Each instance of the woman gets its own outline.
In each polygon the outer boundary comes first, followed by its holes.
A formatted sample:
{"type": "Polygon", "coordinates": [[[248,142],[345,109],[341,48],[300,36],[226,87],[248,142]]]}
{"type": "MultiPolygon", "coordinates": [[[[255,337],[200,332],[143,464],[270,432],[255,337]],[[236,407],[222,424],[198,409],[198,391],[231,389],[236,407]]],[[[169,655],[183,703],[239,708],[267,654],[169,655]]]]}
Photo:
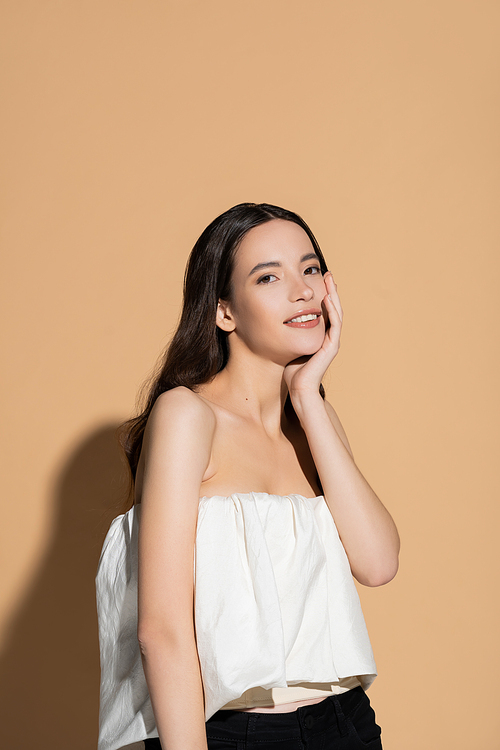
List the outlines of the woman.
{"type": "Polygon", "coordinates": [[[365,692],[377,674],[352,575],[363,585],[379,586],[393,579],[398,567],[399,540],[394,521],[356,466],[345,432],[333,407],[325,400],[321,379],[338,352],[343,313],[335,284],[311,230],[297,214],[272,205],[244,203],[231,208],[208,225],[193,248],[186,270],[182,316],[163,365],[152,385],[144,413],[125,424],[125,447],[135,482],[135,506],[113,524],[103,549],[97,579],[102,672],[100,750],[111,750],[143,738],[148,750],[205,750],[267,748],[293,749],[380,748],[380,731],[365,692]],[[138,583],[138,621],[135,612],[136,575],[138,583]]]}

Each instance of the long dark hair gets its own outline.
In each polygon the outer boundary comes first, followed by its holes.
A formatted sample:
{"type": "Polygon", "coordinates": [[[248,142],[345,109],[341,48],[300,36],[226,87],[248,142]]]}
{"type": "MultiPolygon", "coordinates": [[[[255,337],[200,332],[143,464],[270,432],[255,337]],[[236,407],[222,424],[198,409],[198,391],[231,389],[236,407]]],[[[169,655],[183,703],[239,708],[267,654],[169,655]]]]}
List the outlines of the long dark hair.
{"type": "MultiPolygon", "coordinates": [[[[227,336],[215,323],[218,300],[232,301],[232,274],[236,252],[242,239],[253,228],[277,218],[296,223],[306,232],[319,258],[320,266],[323,275],[328,271],[327,266],[319,244],[305,221],[297,213],[269,204],[241,203],[231,208],[213,220],[203,232],[191,251],[185,271],[183,293],[183,304],[180,322],[168,347],[159,361],[152,377],[147,381],[142,390],[144,406],[140,414],[124,423],[118,430],[119,440],[125,452],[131,472],[130,493],[132,493],[147,420],[157,398],[162,393],[178,386],[184,386],[192,389],[201,384],[208,382],[226,366],[229,356],[227,336]]],[[[320,394],[325,397],[323,386],[320,384],[320,394]]]]}

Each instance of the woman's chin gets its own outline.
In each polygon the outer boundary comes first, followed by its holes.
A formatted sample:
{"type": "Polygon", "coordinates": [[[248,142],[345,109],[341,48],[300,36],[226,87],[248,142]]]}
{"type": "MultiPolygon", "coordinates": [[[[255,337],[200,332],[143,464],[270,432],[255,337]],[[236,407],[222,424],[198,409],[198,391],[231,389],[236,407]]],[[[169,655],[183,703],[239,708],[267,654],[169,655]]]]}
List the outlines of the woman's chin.
{"type": "Polygon", "coordinates": [[[307,349],[303,349],[299,352],[290,352],[289,357],[287,364],[302,364],[308,361],[320,348],[320,346],[315,347],[307,347],[307,349]]]}
{"type": "Polygon", "coordinates": [[[309,360],[312,355],[301,355],[299,356],[294,358],[288,362],[287,361],[287,365],[299,365],[304,364],[309,360]]]}
{"type": "Polygon", "coordinates": [[[318,352],[321,347],[322,343],[323,343],[324,337],[319,341],[315,342],[311,342],[308,346],[301,347],[300,353],[297,353],[296,357],[301,357],[305,356],[309,357],[318,352]]]}

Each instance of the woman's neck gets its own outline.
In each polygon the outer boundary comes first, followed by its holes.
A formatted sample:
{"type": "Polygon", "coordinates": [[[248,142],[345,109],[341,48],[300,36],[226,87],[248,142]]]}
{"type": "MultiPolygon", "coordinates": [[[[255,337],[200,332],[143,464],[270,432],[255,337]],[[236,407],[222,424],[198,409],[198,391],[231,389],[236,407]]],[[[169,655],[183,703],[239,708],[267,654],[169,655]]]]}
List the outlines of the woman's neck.
{"type": "Polygon", "coordinates": [[[230,359],[226,367],[215,376],[214,380],[199,389],[200,394],[241,416],[261,426],[270,437],[280,436],[286,426],[287,416],[284,411],[284,407],[288,392],[283,376],[284,367],[270,361],[255,358],[244,362],[240,359],[230,359]]]}

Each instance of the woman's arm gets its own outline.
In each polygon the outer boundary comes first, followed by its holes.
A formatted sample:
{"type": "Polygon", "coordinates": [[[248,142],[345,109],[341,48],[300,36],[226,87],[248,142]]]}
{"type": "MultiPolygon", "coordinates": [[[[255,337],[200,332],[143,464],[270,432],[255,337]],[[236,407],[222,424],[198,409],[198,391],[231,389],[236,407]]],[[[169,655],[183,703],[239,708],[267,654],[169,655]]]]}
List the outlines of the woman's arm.
{"type": "Polygon", "coordinates": [[[395,576],[398,568],[399,536],[393,519],[364,477],[354,461],[346,435],[332,406],[317,393],[295,399],[293,403],[307,437],[309,445],[322,485],[325,499],[334,519],[349,560],[353,575],[361,583],[368,586],[377,586],[387,583],[395,576]]]}
{"type": "Polygon", "coordinates": [[[144,670],[160,740],[163,750],[207,750],[203,689],[195,637],[193,608],[194,594],[194,551],[200,484],[209,461],[215,420],[212,410],[187,388],[180,387],[164,393],[157,400],[148,420],[142,449],[145,457],[139,542],[138,638],[140,643],[144,670]]]}
{"type": "Polygon", "coordinates": [[[330,272],[324,275],[326,295],[323,300],[327,316],[323,346],[304,363],[289,363],[284,373],[293,406],[307,437],[309,445],[321,482],[325,499],[334,519],[351,566],[352,573],[360,583],[370,586],[377,586],[389,582],[398,570],[399,536],[393,519],[364,477],[356,465],[344,430],[332,406],[320,397],[319,385],[326,370],[339,350],[343,314],[335,283],[330,272]]]}

